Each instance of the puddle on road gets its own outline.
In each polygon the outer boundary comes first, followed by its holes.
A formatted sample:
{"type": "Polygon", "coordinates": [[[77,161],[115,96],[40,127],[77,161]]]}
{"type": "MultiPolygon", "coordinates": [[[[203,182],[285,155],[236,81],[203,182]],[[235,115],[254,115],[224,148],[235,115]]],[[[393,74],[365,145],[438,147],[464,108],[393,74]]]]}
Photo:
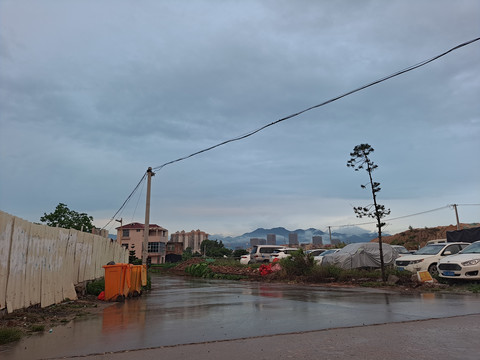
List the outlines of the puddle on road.
{"type": "Polygon", "coordinates": [[[68,356],[78,356],[90,354],[180,344],[324,329],[329,328],[374,324],[478,313],[479,296],[445,295],[431,293],[414,295],[402,295],[379,291],[342,289],[336,290],[315,287],[203,280],[186,278],[162,277],[152,275],[154,289],[149,294],[107,307],[100,315],[77,320],[55,328],[51,332],[32,336],[12,345],[0,347],[0,356],[2,360],[20,359],[24,360],[68,356]]]}

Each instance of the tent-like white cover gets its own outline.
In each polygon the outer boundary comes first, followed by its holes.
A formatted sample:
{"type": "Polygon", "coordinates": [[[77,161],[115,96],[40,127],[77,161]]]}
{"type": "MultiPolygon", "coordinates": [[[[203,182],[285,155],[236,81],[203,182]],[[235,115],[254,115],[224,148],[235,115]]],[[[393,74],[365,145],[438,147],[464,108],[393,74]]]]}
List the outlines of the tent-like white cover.
{"type": "MultiPolygon", "coordinates": [[[[380,257],[379,244],[374,242],[367,243],[359,243],[349,244],[339,251],[333,254],[328,254],[323,257],[322,266],[333,265],[345,269],[350,269],[366,267],[380,267],[380,257]]],[[[393,265],[395,260],[398,256],[397,252],[388,244],[382,243],[383,256],[385,265],[393,265]]]]}

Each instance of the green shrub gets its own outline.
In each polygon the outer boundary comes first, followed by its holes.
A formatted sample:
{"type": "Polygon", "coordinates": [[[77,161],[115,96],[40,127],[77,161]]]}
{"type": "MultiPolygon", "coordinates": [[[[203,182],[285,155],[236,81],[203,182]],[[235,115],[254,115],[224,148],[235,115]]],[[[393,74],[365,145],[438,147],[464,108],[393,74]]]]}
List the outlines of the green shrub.
{"type": "Polygon", "coordinates": [[[1,329],[0,327],[0,344],[6,344],[12,342],[17,341],[21,339],[23,335],[21,330],[17,328],[6,328],[2,327],[1,329]]]}
{"type": "Polygon", "coordinates": [[[472,292],[475,293],[480,293],[480,284],[470,284],[467,288],[467,290],[472,292]]]}
{"type": "Polygon", "coordinates": [[[45,330],[45,325],[37,325],[35,324],[31,326],[30,330],[33,332],[41,332],[45,330]]]}
{"type": "Polygon", "coordinates": [[[298,276],[303,276],[311,274],[315,264],[313,257],[311,257],[304,253],[302,249],[300,249],[290,254],[292,255],[279,261],[282,271],[287,277],[298,276]]]}
{"type": "Polygon", "coordinates": [[[199,263],[197,264],[193,264],[185,268],[185,272],[190,275],[196,277],[210,278],[214,275],[213,271],[209,268],[207,263],[199,263]]]}
{"type": "Polygon", "coordinates": [[[93,281],[88,283],[86,288],[87,294],[89,294],[97,296],[103,291],[105,290],[105,281],[103,277],[102,279],[96,280],[93,281]]]}

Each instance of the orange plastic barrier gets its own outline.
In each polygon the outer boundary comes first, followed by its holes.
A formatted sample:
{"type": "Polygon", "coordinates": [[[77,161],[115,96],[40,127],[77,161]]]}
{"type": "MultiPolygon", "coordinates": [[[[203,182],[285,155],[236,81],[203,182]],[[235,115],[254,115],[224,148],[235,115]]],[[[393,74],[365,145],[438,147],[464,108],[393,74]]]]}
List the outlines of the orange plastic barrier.
{"type": "Polygon", "coordinates": [[[128,295],[131,283],[131,270],[132,265],[128,264],[115,264],[113,265],[106,265],[102,267],[105,269],[105,300],[110,301],[120,301],[124,299],[128,295]]]}

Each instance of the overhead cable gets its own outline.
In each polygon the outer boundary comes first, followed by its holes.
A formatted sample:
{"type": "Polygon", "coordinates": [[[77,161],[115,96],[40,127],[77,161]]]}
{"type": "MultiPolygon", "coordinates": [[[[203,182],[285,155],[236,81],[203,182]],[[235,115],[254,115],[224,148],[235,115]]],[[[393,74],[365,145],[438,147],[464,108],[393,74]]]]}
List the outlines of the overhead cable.
{"type": "Polygon", "coordinates": [[[460,44],[440,54],[399,71],[387,76],[340,95],[323,102],[277,120],[245,134],[222,142],[191,154],[165,163],[152,169],[158,171],[164,167],[171,164],[182,161],[205,152],[209,151],[232,142],[241,140],[251,136],[269,127],[297,116],[309,111],[328,104],[377,84],[418,68],[436,60],[452,52],[477,41],[480,40],[480,37],[460,44]]]}
{"type": "Polygon", "coordinates": [[[132,197],[142,183],[146,177],[147,176],[147,172],[146,171],[134,189],[127,198],[121,206],[108,222],[101,228],[104,229],[115,219],[115,218],[120,211],[125,207],[128,202],[132,197]]]}

